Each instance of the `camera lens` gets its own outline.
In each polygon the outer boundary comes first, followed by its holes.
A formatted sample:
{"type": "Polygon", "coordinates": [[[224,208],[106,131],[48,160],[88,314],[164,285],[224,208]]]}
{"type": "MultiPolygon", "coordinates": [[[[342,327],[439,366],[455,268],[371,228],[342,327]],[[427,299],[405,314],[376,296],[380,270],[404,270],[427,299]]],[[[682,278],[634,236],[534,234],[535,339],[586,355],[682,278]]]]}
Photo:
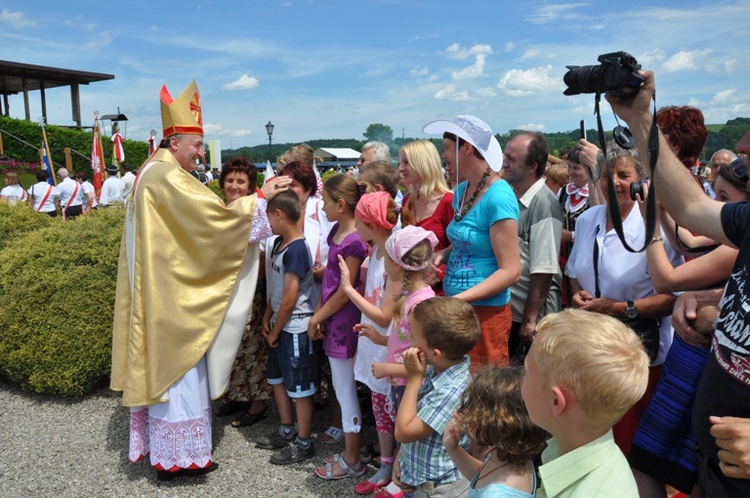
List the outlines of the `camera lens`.
{"type": "Polygon", "coordinates": [[[643,201],[644,191],[644,183],[641,179],[641,181],[630,183],[630,194],[631,200],[637,200],[637,194],[643,201]]]}
{"type": "Polygon", "coordinates": [[[599,87],[600,72],[604,69],[601,65],[590,65],[588,66],[566,66],[568,71],[563,78],[564,82],[568,87],[563,94],[568,96],[584,93],[596,93],[599,87]]]}

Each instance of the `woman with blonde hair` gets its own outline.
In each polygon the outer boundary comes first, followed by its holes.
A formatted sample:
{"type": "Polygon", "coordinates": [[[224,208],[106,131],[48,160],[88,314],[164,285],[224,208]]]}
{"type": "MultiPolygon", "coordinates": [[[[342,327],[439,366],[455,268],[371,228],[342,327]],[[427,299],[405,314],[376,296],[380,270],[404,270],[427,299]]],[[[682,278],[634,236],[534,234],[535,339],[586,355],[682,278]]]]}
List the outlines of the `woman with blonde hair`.
{"type": "MultiPolygon", "coordinates": [[[[434,144],[427,140],[417,140],[406,144],[400,149],[398,169],[402,184],[407,187],[401,219],[403,224],[413,224],[435,233],[438,241],[437,252],[451,245],[445,231],[454,217],[453,194],[449,189],[443,171],[441,158],[434,144]]],[[[427,278],[438,294],[442,295],[442,278],[445,268],[441,264],[440,275],[427,278]]]]}
{"type": "Polygon", "coordinates": [[[11,204],[14,204],[18,202],[26,202],[28,199],[28,195],[20,184],[17,172],[13,171],[10,171],[5,174],[5,187],[0,192],[0,201],[7,202],[11,204]]]}

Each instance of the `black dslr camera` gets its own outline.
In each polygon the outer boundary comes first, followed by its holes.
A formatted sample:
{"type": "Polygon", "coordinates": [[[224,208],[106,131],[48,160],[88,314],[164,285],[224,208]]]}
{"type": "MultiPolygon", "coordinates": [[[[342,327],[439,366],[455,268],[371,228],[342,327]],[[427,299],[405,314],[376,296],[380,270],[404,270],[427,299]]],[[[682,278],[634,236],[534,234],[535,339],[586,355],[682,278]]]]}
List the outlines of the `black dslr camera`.
{"type": "Polygon", "coordinates": [[[648,178],[634,182],[630,183],[630,196],[631,200],[636,201],[639,195],[641,202],[644,198],[645,184],[648,178]]]}
{"type": "Polygon", "coordinates": [[[585,93],[609,93],[618,97],[629,98],[633,97],[637,94],[644,79],[637,71],[641,68],[636,59],[625,51],[620,51],[598,56],[599,65],[581,66],[565,66],[569,69],[563,78],[568,88],[564,91],[564,95],[570,96],[585,93]]]}

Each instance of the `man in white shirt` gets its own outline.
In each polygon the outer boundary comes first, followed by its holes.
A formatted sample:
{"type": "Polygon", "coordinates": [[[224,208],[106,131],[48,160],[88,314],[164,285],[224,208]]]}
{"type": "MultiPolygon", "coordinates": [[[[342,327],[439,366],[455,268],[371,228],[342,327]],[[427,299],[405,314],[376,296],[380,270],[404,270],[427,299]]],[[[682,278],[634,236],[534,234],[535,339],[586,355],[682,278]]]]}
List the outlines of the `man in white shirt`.
{"type": "Polygon", "coordinates": [[[35,211],[46,214],[52,217],[56,217],[59,204],[60,191],[57,187],[48,183],[48,177],[46,171],[38,170],[36,174],[38,182],[30,187],[27,192],[30,197],[30,203],[35,211]]]}
{"type": "Polygon", "coordinates": [[[81,215],[83,212],[83,203],[82,190],[80,184],[70,177],[68,170],[65,168],[60,168],[57,173],[60,182],[57,187],[60,191],[59,203],[63,214],[63,219],[71,219],[81,215]]]}
{"type": "Polygon", "coordinates": [[[92,184],[87,179],[87,174],[83,171],[78,171],[75,176],[77,181],[81,186],[81,190],[84,208],[84,212],[88,213],[98,205],[95,194],[95,190],[92,184]]]}
{"type": "Polygon", "coordinates": [[[136,176],[132,171],[132,166],[126,163],[122,163],[122,167],[125,172],[121,179],[125,184],[126,187],[123,196],[123,200],[126,200],[132,190],[133,186],[136,176]]]}
{"type": "Polygon", "coordinates": [[[114,204],[122,204],[124,201],[124,193],[126,189],[126,185],[122,180],[116,176],[119,170],[118,166],[110,165],[105,168],[109,176],[102,186],[99,204],[102,207],[107,207],[114,204]]]}

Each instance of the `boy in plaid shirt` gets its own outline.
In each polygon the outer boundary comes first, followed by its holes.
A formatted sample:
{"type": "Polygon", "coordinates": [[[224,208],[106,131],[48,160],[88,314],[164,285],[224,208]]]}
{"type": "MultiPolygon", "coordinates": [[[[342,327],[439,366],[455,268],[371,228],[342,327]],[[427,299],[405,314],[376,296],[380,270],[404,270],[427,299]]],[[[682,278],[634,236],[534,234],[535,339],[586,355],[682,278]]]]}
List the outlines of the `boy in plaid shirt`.
{"type": "MultiPolygon", "coordinates": [[[[422,302],[415,306],[408,318],[412,331],[412,347],[404,353],[404,362],[407,372],[407,384],[396,419],[395,432],[396,440],[402,443],[398,460],[394,462],[393,481],[406,492],[413,492],[415,497],[438,496],[457,496],[468,488],[468,481],[462,477],[442,443],[442,435],[460,401],[463,392],[470,382],[468,353],[476,344],[480,334],[479,322],[471,306],[462,300],[450,297],[436,297],[422,302]]],[[[465,435],[460,443],[466,450],[471,442],[465,435]]]]}

